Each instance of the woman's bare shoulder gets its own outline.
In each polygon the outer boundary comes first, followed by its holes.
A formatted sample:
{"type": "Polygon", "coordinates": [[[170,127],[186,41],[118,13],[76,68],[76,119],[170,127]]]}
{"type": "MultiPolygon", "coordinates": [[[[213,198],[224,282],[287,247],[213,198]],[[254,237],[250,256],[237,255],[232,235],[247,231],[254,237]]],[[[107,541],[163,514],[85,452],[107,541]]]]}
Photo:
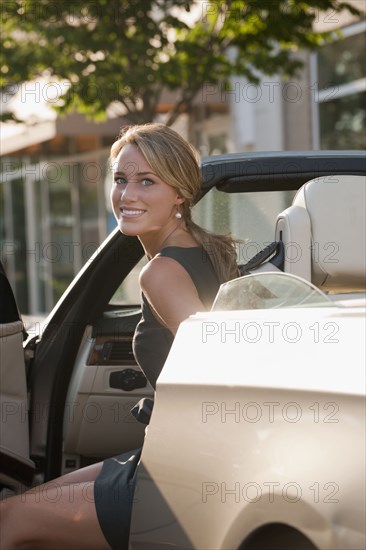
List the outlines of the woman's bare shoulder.
{"type": "Polygon", "coordinates": [[[185,279],[193,283],[186,269],[175,259],[167,256],[156,256],[142,269],[139,280],[142,287],[149,286],[155,286],[162,287],[163,285],[176,286],[178,281],[180,283],[185,279]]]}

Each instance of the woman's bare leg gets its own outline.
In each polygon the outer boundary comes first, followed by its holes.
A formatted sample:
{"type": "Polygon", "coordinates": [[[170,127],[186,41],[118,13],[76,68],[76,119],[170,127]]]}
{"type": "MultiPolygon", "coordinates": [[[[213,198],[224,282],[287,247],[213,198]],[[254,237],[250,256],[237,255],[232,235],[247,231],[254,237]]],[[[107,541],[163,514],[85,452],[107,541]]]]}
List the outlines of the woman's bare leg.
{"type": "Polygon", "coordinates": [[[101,470],[103,463],[98,463],[63,476],[32,489],[24,493],[4,500],[0,502],[0,546],[2,550],[20,550],[24,549],[35,550],[102,550],[110,548],[101,530],[97,517],[94,501],[94,482],[101,470]]]}

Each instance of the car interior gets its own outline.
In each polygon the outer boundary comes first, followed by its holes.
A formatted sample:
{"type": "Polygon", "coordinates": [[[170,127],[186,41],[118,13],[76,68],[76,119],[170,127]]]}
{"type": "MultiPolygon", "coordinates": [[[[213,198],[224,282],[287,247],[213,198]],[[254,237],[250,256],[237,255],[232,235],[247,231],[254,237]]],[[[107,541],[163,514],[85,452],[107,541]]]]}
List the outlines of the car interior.
{"type": "MultiPolygon", "coordinates": [[[[17,492],[29,486],[141,445],[146,427],[137,422],[129,411],[143,397],[153,397],[153,391],[132,356],[132,340],[134,329],[140,317],[140,307],[109,308],[100,313],[100,306],[111,291],[104,290],[97,266],[95,270],[100,278],[101,294],[96,300],[94,315],[90,305],[87,318],[80,315],[80,323],[68,329],[70,334],[59,338],[60,343],[51,351],[51,340],[64,331],[72,305],[59,324],[53,330],[48,326],[43,335],[49,340],[38,356],[38,360],[48,358],[52,364],[62,360],[69,375],[58,379],[63,388],[60,397],[42,401],[42,393],[50,384],[51,369],[43,370],[41,381],[34,392],[29,435],[26,375],[23,348],[23,327],[15,308],[11,317],[1,319],[0,347],[1,369],[1,464],[0,487],[7,495],[9,490],[17,492]],[[74,353],[63,353],[66,343],[74,353]],[[48,417],[52,412],[54,421],[50,422],[48,417]],[[33,478],[34,467],[39,474],[33,478]],[[60,418],[60,403],[64,412],[60,418]]],[[[311,179],[300,188],[291,205],[279,214],[273,232],[276,241],[282,241],[284,253],[284,271],[304,278],[343,304],[354,302],[365,304],[365,176],[336,175],[311,179]]],[[[141,252],[134,249],[126,262],[126,274],[141,256],[141,252]]],[[[10,295],[5,274],[1,272],[1,295],[10,295]]],[[[34,369],[28,376],[28,385],[41,373],[34,369]]],[[[87,301],[81,298],[77,307],[81,310],[87,301]]],[[[72,319],[78,319],[78,309],[72,319]]],[[[279,269],[271,264],[269,269],[279,269]]],[[[115,288],[118,280],[115,275],[115,288]]]]}

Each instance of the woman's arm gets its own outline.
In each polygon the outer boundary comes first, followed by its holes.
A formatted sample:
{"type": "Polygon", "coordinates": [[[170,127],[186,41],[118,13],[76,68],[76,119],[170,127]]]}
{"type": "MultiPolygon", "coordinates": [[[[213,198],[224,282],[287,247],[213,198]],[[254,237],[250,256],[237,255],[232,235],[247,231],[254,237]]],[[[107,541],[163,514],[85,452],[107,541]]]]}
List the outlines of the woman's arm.
{"type": "Polygon", "coordinates": [[[181,264],[172,258],[167,257],[157,256],[150,261],[140,274],[140,286],[154,314],[160,322],[170,330],[175,335],[180,323],[189,316],[199,311],[206,310],[198,295],[197,290],[191,278],[188,273],[181,264]]]}

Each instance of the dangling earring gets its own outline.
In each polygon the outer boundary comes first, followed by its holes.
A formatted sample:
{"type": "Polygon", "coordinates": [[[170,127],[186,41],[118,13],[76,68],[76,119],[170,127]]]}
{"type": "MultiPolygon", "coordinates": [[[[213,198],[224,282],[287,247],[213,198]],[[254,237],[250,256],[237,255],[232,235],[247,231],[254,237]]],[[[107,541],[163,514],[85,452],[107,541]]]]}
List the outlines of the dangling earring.
{"type": "Polygon", "coordinates": [[[175,215],[176,219],[181,219],[182,217],[182,215],[178,210],[175,215]]]}

